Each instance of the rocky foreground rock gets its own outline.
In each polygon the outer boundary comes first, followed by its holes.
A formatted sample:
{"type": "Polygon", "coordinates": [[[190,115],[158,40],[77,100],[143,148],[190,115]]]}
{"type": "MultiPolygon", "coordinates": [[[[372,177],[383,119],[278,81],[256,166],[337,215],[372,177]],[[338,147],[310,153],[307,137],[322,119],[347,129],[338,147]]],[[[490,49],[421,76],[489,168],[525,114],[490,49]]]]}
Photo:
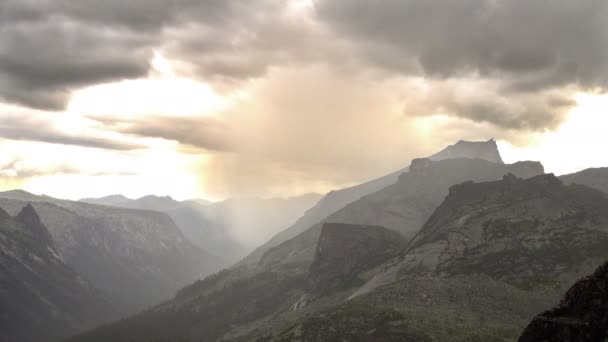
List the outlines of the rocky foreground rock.
{"type": "Polygon", "coordinates": [[[544,342],[557,341],[602,342],[608,340],[608,263],[605,263],[591,275],[580,280],[568,290],[560,304],[555,308],[542,313],[535,317],[525,330],[518,342],[544,342]]]}

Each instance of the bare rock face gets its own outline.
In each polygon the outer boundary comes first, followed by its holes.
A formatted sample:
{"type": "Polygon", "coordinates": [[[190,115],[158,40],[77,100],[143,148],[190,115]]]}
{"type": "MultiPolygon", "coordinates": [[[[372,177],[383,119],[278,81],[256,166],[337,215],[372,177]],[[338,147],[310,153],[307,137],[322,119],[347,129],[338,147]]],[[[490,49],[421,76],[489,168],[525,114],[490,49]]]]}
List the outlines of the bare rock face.
{"type": "Polygon", "coordinates": [[[323,226],[316,251],[315,258],[310,268],[310,274],[309,278],[312,295],[319,295],[340,287],[346,287],[356,282],[357,274],[384,262],[398,254],[406,245],[405,239],[398,233],[379,226],[370,226],[334,223],[328,223],[323,226]]]}
{"type": "Polygon", "coordinates": [[[503,161],[498,150],[497,145],[494,139],[489,140],[484,142],[483,141],[479,142],[466,141],[460,140],[455,145],[450,145],[446,148],[438,153],[430,157],[430,159],[435,160],[453,159],[460,158],[482,159],[497,163],[503,163],[503,161]]]}
{"type": "Polygon", "coordinates": [[[608,257],[605,247],[608,243],[608,197],[599,191],[579,185],[567,186],[550,173],[527,179],[520,179],[512,175],[506,175],[499,181],[480,183],[467,182],[451,187],[448,196],[428,220],[412,243],[404,258],[403,272],[426,272],[445,275],[479,273],[486,274],[496,279],[527,287],[532,286],[545,277],[552,279],[562,271],[583,263],[590,259],[608,257]]]}
{"type": "Polygon", "coordinates": [[[597,269],[595,273],[580,280],[567,291],[563,300],[556,308],[542,313],[535,317],[520,337],[519,342],[568,341],[605,341],[608,337],[608,262],[597,269]]]}

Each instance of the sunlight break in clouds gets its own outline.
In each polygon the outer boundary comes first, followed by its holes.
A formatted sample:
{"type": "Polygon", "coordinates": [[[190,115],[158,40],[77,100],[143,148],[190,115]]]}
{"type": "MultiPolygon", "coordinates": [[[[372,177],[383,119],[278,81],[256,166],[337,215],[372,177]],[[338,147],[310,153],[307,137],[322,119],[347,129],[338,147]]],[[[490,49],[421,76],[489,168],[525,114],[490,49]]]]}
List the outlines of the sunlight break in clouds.
{"type": "Polygon", "coordinates": [[[605,148],[608,144],[608,136],[605,131],[608,126],[608,95],[595,93],[581,93],[576,95],[577,106],[570,112],[566,121],[554,131],[550,131],[530,136],[529,143],[519,146],[513,145],[505,141],[499,143],[500,150],[506,162],[513,162],[519,160],[540,160],[545,167],[546,172],[551,172],[558,175],[576,172],[586,168],[595,167],[608,167],[608,156],[605,152],[605,148]]]}

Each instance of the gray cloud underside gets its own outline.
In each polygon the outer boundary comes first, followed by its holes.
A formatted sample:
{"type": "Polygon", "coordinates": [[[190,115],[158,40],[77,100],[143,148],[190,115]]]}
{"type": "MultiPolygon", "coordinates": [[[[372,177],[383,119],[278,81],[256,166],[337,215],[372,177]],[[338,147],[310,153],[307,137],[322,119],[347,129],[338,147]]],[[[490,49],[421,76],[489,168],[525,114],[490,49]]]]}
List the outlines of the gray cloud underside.
{"type": "MultiPolygon", "coordinates": [[[[310,22],[288,19],[284,14],[284,2],[268,0],[185,0],[79,1],[57,0],[0,0],[0,98],[32,107],[57,110],[63,108],[71,90],[95,83],[144,76],[148,71],[148,62],[155,48],[167,56],[190,65],[194,74],[206,81],[238,81],[266,75],[270,67],[318,63],[340,68],[350,65],[356,71],[380,70],[385,77],[420,76],[438,80],[446,80],[470,77],[493,80],[497,83],[494,99],[455,100],[449,96],[436,105],[447,109],[449,114],[475,121],[486,121],[505,128],[538,130],[555,127],[572,101],[568,97],[552,90],[565,87],[606,89],[608,78],[608,3],[603,0],[584,0],[580,1],[478,0],[449,1],[443,0],[318,0],[310,22]],[[530,107],[525,109],[503,105],[505,101],[519,102],[530,107]]],[[[132,133],[162,136],[175,135],[160,131],[159,127],[148,127],[132,133]]]]}
{"type": "Polygon", "coordinates": [[[48,122],[28,119],[26,113],[21,116],[0,116],[0,138],[15,140],[41,142],[104,149],[120,151],[125,151],[138,149],[145,147],[142,145],[130,143],[125,143],[113,140],[88,136],[71,135],[57,130],[50,126],[48,122]]]}
{"type": "Polygon", "coordinates": [[[167,117],[161,116],[147,117],[143,120],[126,120],[95,116],[90,116],[90,118],[103,124],[109,129],[125,134],[143,137],[151,137],[177,141],[181,144],[203,149],[208,151],[229,152],[235,151],[235,134],[230,126],[216,119],[205,117],[167,117]]]}
{"type": "Polygon", "coordinates": [[[138,174],[131,172],[91,172],[70,166],[66,165],[62,165],[44,170],[37,167],[35,168],[24,166],[23,159],[15,158],[0,165],[0,179],[5,178],[23,179],[35,177],[62,174],[76,174],[81,175],[85,174],[91,176],[133,176],[138,174]]]}

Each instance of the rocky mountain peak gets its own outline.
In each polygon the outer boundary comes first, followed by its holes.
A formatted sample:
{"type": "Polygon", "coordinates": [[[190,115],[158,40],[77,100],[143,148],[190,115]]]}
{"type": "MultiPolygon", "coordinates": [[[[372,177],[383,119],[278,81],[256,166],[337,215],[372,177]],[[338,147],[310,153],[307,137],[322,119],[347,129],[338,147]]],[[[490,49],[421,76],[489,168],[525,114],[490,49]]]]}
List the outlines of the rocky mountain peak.
{"type": "Polygon", "coordinates": [[[491,139],[487,141],[471,141],[459,140],[456,144],[450,145],[443,150],[430,157],[430,159],[435,160],[462,158],[483,159],[497,163],[504,163],[501,157],[495,140],[491,139]]]}
{"type": "Polygon", "coordinates": [[[416,174],[424,174],[428,169],[432,167],[433,163],[432,159],[426,158],[416,158],[418,159],[413,159],[410,166],[410,172],[416,174]]]}
{"type": "Polygon", "coordinates": [[[29,203],[24,206],[16,217],[18,221],[24,224],[25,228],[35,236],[37,240],[46,245],[50,246],[54,248],[54,245],[52,237],[48,230],[43,224],[38,214],[32,205],[29,203]]]}
{"type": "Polygon", "coordinates": [[[608,337],[608,262],[596,269],[594,274],[580,280],[567,291],[562,301],[556,308],[542,313],[535,317],[520,337],[519,342],[546,341],[605,341],[608,337]]]}

